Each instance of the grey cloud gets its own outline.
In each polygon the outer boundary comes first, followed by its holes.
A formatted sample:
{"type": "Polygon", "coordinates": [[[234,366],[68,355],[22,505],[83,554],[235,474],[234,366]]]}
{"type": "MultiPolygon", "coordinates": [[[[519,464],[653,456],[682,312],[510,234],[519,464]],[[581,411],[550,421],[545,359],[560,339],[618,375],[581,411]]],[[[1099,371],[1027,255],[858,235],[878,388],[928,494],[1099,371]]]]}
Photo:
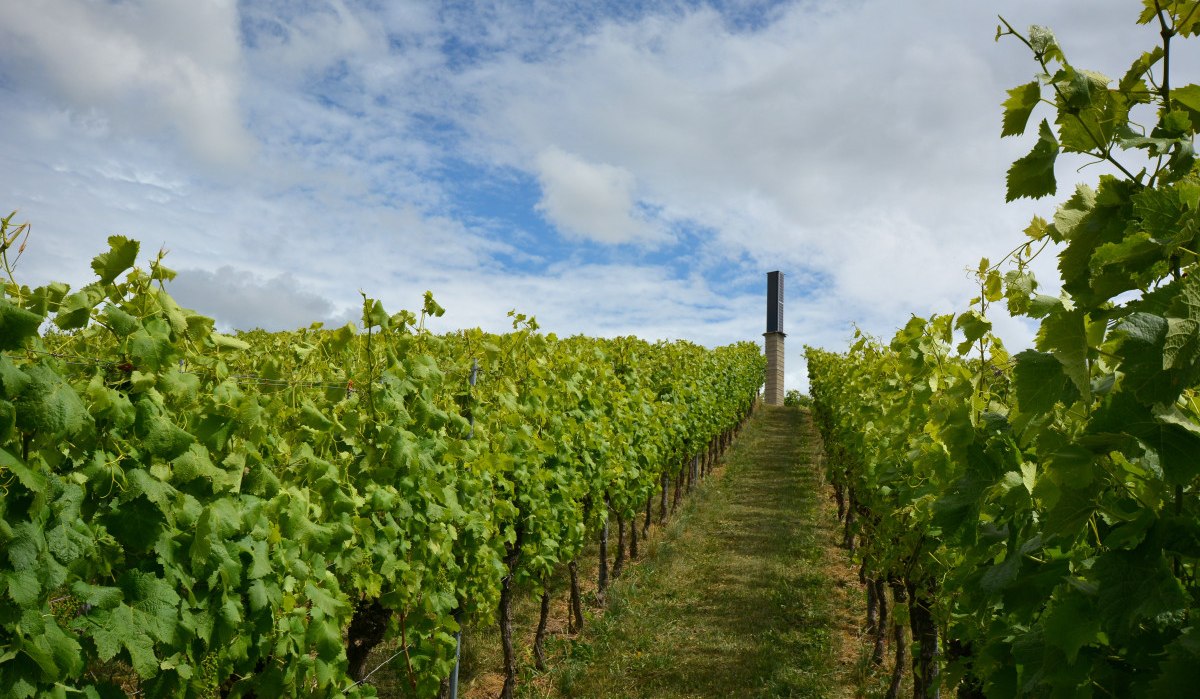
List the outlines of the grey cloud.
{"type": "Polygon", "coordinates": [[[353,319],[356,313],[338,310],[329,300],[302,287],[291,275],[283,274],[267,279],[227,265],[213,271],[191,269],[179,270],[177,277],[167,285],[167,290],[181,306],[195,310],[214,319],[219,327],[245,330],[259,328],[270,331],[290,330],[306,326],[319,321],[335,327],[353,319]]]}

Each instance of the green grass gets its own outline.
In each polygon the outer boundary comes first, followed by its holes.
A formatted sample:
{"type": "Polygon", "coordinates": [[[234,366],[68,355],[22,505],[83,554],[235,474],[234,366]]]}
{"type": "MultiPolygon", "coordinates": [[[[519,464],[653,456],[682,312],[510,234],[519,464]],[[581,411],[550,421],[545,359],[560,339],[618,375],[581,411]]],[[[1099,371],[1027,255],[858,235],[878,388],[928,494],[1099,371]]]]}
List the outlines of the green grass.
{"type": "Polygon", "coordinates": [[[756,414],[726,457],[727,469],[704,483],[660,539],[652,539],[647,555],[610,589],[608,611],[575,640],[564,640],[549,675],[521,687],[524,697],[682,698],[687,697],[821,697],[842,695],[838,657],[837,604],[825,563],[823,491],[813,457],[812,429],[805,413],[793,408],[764,408],[756,414]]]}

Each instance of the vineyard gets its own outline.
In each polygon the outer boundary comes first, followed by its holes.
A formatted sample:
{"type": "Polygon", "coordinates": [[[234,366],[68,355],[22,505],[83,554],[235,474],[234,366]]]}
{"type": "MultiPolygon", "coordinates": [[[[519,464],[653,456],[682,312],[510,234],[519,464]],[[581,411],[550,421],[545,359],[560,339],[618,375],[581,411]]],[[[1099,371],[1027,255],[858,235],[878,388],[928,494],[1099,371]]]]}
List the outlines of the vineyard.
{"type": "Polygon", "coordinates": [[[887,609],[906,609],[912,656],[903,623],[894,626],[895,675],[887,696],[897,696],[901,673],[911,660],[916,698],[954,689],[960,697],[1194,696],[1200,680],[1200,580],[1200,503],[1197,499],[1200,451],[1200,277],[1196,273],[1200,225],[1200,181],[1192,142],[1200,124],[1200,85],[1173,85],[1169,65],[1175,41],[1200,32],[1200,3],[1149,1],[1139,21],[1159,27],[1163,43],[1138,57],[1119,82],[1074,66],[1049,30],[1034,26],[1026,36],[1005,23],[997,33],[1027,45],[1038,65],[1039,78],[1008,92],[1002,135],[1023,135],[1036,108],[1053,109],[1053,119],[1041,121],[1032,151],[1012,165],[1008,175],[1008,199],[1055,194],[1054,163],[1061,153],[1079,154],[1113,169],[1094,187],[1080,185],[1048,221],[1036,217],[1026,232],[1029,240],[996,265],[985,260],[978,266],[979,294],[964,313],[912,319],[887,343],[861,333],[846,354],[807,349],[816,417],[826,442],[829,476],[837,488],[846,544],[862,564],[875,662],[882,663],[888,642],[887,609]],[[991,331],[990,310],[1002,301],[1010,314],[1038,324],[1035,346],[1011,356],[991,331]],[[1062,294],[1040,294],[1029,264],[1052,243],[1056,246],[1062,294]],[[1143,117],[1155,124],[1148,132],[1136,121],[1143,117]]]}
{"type": "MultiPolygon", "coordinates": [[[[432,333],[425,323],[445,311],[428,292],[419,311],[391,312],[364,294],[360,324],[279,332],[218,332],[213,320],[174,302],[162,253],[143,261],[138,242],[116,235],[93,261],[94,282],[22,286],[13,269],[31,234],[10,215],[0,225],[0,695],[21,698],[377,696],[371,678],[380,669],[405,697],[455,696],[463,630],[494,632],[502,657],[500,697],[511,699],[528,665],[546,672],[546,632],[551,596],[564,595],[571,634],[586,624],[584,594],[599,606],[627,556],[712,468],[755,408],[767,363],[754,342],[709,349],[691,343],[554,336],[514,310],[509,333],[432,333]],[[541,609],[533,634],[513,630],[517,603],[541,609]],[[579,560],[599,545],[597,578],[581,586],[579,560]]],[[[931,697],[1172,697],[1197,695],[1200,671],[1200,171],[1193,143],[1200,126],[1200,84],[1178,84],[1171,72],[1179,41],[1200,34],[1200,1],[1144,0],[1138,23],[1155,27],[1161,39],[1116,80],[1074,65],[1050,29],[1017,30],[1003,18],[995,37],[1032,53],[1036,78],[1007,92],[1000,136],[1029,136],[1033,146],[1008,170],[1006,200],[1056,196],[1055,166],[1063,156],[1106,170],[1093,185],[1078,185],[1049,218],[1033,217],[1021,246],[974,269],[979,293],[962,313],[913,317],[887,342],[859,330],[845,353],[807,347],[811,393],[757,419],[705,526],[660,562],[666,578],[639,573],[647,596],[622,600],[634,637],[611,631],[556,672],[561,691],[696,694],[721,671],[723,692],[825,693],[852,673],[829,658],[829,631],[851,606],[822,564],[817,518],[837,500],[836,532],[866,592],[864,659],[883,687],[834,687],[843,694],[931,697]],[[1010,354],[992,327],[999,309],[1035,332],[1032,347],[1010,354]],[[1058,255],[1053,294],[1034,277],[1042,256],[1058,255]],[[586,666],[593,652],[612,666],[586,666]]]]}
{"type": "Polygon", "coordinates": [[[32,289],[18,284],[11,265],[30,230],[5,218],[0,259],[7,275],[0,310],[0,687],[12,697],[215,696],[370,696],[368,653],[386,643],[412,696],[435,696],[452,674],[460,625],[475,618],[497,619],[504,647],[505,695],[511,697],[516,673],[510,614],[515,594],[548,589],[556,571],[571,570],[577,623],[582,624],[574,562],[585,544],[615,524],[621,541],[638,535],[637,516],[679,493],[697,479],[750,411],[761,383],[765,362],[752,342],[708,350],[690,343],[565,338],[539,333],[535,320],[513,313],[513,332],[497,335],[472,330],[437,336],[424,329],[426,318],[444,312],[428,294],[420,312],[388,313],[379,301],[364,297],[362,326],[222,335],[211,320],[176,304],[164,287],[173,275],[160,256],[138,268],[139,243],[117,236],[93,262],[96,280],[74,291],[60,282],[32,289]]]}

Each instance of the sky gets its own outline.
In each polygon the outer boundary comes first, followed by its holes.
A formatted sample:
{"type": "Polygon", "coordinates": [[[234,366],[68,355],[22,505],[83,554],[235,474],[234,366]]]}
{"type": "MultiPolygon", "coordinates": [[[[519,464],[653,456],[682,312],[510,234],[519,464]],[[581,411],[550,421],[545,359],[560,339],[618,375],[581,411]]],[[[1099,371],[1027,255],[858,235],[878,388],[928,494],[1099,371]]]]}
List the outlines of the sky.
{"type": "MultiPolygon", "coordinates": [[[[325,0],[26,0],[0,3],[0,207],[32,225],[32,236],[15,272],[20,283],[90,282],[90,261],[114,234],[139,239],[146,258],[163,247],[179,277],[167,287],[180,303],[215,318],[222,329],[293,329],[317,321],[339,325],[359,317],[364,292],[390,310],[419,309],[426,289],[448,310],[434,330],[476,327],[503,332],[511,309],[534,316],[549,333],[689,340],[710,346],[763,338],[767,271],[784,272],[787,387],[805,390],[803,344],[842,350],[857,327],[886,339],[914,315],[963,311],[977,287],[968,270],[1017,246],[1032,214],[1050,215],[1076,181],[1093,182],[1105,169],[1060,158],[1058,197],[1005,204],[1005,172],[1034,142],[1028,138],[999,138],[1005,89],[1030,81],[1038,68],[1019,41],[995,38],[998,13],[1018,27],[1049,25],[1074,64],[1117,77],[1157,39],[1154,29],[1136,26],[1137,0],[802,0],[429,2],[325,0]]],[[[992,318],[1011,349],[1029,344],[1034,328],[999,311],[992,318]]],[[[1176,43],[1177,84],[1188,82],[1196,46],[1176,43]]],[[[1057,287],[1049,253],[1038,272],[1045,289],[1057,287]]]]}

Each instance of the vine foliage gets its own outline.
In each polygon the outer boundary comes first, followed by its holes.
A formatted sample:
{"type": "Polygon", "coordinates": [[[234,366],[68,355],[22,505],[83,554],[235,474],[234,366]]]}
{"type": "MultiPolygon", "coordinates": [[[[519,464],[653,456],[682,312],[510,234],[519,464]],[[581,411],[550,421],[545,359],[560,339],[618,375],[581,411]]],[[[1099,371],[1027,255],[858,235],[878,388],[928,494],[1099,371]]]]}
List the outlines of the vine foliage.
{"type": "Polygon", "coordinates": [[[1035,80],[1007,92],[1001,136],[1028,136],[1033,148],[1007,172],[1007,199],[1056,194],[1055,165],[1064,154],[1106,165],[1095,186],[1079,185],[1048,220],[1036,216],[1026,231],[1028,240],[997,264],[985,260],[978,266],[979,294],[962,314],[913,319],[887,344],[861,334],[843,355],[808,348],[813,394],[829,451],[830,475],[848,500],[847,529],[870,579],[904,581],[913,610],[928,608],[934,630],[913,628],[916,696],[935,696],[941,686],[976,696],[1185,696],[1200,683],[1200,582],[1200,507],[1196,491],[1200,465],[1200,276],[1196,274],[1200,226],[1200,183],[1193,143],[1200,121],[1200,84],[1172,85],[1172,47],[1200,31],[1200,3],[1147,0],[1137,21],[1160,29],[1161,44],[1135,58],[1118,80],[1075,66],[1051,30],[1037,26],[1022,34],[1003,19],[996,38],[1013,38],[1029,49],[1039,69],[1035,80]],[[1011,357],[991,331],[990,308],[1003,301],[1009,313],[1039,324],[1034,346],[1011,357]],[[1029,266],[1038,253],[1057,250],[1061,294],[1043,294],[1029,266]]]}
{"type": "Polygon", "coordinates": [[[434,696],[455,661],[455,634],[467,616],[496,616],[512,581],[539,579],[573,560],[610,511],[631,518],[665,475],[742,420],[761,385],[764,360],[751,342],[709,350],[686,342],[654,344],[633,339],[562,339],[538,332],[535,321],[514,313],[511,334],[466,331],[437,337],[425,330],[425,319],[445,312],[428,293],[419,312],[388,313],[380,301],[364,297],[361,326],[221,334],[210,319],[179,306],[164,289],[174,274],[159,255],[139,269],[139,243],[116,235],[92,264],[96,280],[77,290],[59,282],[32,289],[17,283],[12,268],[29,233],[9,217],[2,222],[0,258],[6,274],[0,308],[0,686],[11,697],[218,696],[371,696],[367,654],[385,640],[397,649],[392,661],[414,696],[434,696]]]}

